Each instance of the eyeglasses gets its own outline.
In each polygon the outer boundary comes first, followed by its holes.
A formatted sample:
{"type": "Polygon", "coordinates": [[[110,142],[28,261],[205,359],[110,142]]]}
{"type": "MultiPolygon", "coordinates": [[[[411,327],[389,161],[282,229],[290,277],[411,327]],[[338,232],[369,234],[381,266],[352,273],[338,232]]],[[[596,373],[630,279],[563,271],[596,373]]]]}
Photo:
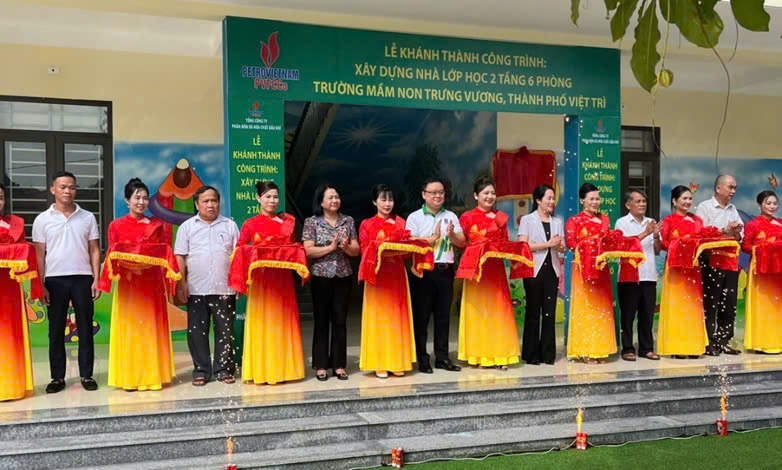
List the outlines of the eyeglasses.
{"type": "Polygon", "coordinates": [[[434,196],[443,196],[445,195],[445,191],[428,191],[424,190],[425,193],[430,194],[434,196]]]}

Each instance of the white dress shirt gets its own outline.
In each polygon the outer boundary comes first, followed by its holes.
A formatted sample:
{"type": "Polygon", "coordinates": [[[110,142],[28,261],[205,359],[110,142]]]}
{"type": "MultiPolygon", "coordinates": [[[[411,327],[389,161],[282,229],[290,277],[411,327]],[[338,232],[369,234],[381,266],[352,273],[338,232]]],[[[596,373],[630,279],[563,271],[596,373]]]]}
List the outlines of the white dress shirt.
{"type": "Polygon", "coordinates": [[[76,204],[74,212],[67,218],[63,213],[56,210],[54,203],[50,208],[36,217],[33,224],[32,234],[33,242],[46,244],[46,250],[44,275],[47,277],[77,275],[93,275],[88,246],[90,241],[100,239],[97,222],[93,214],[76,204]]]}
{"type": "Polygon", "coordinates": [[[463,232],[458,219],[454,213],[443,208],[435,215],[424,206],[422,208],[410,214],[406,220],[406,224],[405,228],[410,231],[413,238],[428,237],[433,235],[438,222],[440,222],[441,236],[433,245],[434,257],[435,263],[454,263],[454,258],[453,245],[446,232],[448,223],[453,223],[454,227],[454,234],[463,232]]]}
{"type": "Polygon", "coordinates": [[[176,255],[185,256],[186,260],[188,289],[191,295],[231,295],[235,293],[228,285],[228,277],[231,261],[230,259],[239,237],[239,229],[233,220],[220,215],[211,223],[205,221],[197,215],[182,223],[177,231],[174,251],[176,255]]]}
{"type": "MultiPolygon", "coordinates": [[[[529,244],[537,244],[546,243],[548,240],[545,235],[543,223],[536,209],[531,213],[522,217],[520,220],[517,234],[527,236],[529,244]]],[[[533,251],[534,265],[534,275],[536,276],[544,263],[549,251],[551,255],[551,262],[554,270],[558,278],[561,277],[560,254],[555,246],[545,250],[533,251]]],[[[561,219],[550,215],[550,233],[551,237],[558,235],[564,239],[564,227],[561,219]]]]}
{"type": "MultiPolygon", "coordinates": [[[[728,223],[732,221],[743,224],[740,216],[734,204],[729,203],[723,208],[717,201],[715,196],[697,205],[696,213],[703,221],[704,226],[714,226],[721,230],[727,227],[728,223]]],[[[741,234],[741,238],[743,238],[744,230],[742,225],[741,234]]]]}
{"type": "MultiPolygon", "coordinates": [[[[649,281],[656,282],[658,278],[656,266],[654,244],[654,235],[651,234],[640,241],[646,260],[638,266],[639,281],[649,281]]],[[[630,213],[616,221],[615,229],[621,231],[625,237],[630,237],[640,235],[652,220],[652,219],[645,216],[640,224],[630,213]]],[[[621,278],[621,266],[620,268],[620,280],[621,278]]]]}

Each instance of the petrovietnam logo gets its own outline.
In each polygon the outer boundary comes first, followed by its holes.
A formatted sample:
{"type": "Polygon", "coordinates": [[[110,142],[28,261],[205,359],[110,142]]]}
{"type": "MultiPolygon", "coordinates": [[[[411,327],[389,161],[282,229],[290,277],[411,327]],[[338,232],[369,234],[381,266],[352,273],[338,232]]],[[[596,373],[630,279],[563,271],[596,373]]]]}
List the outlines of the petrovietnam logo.
{"type": "Polygon", "coordinates": [[[271,33],[266,42],[260,40],[260,58],[265,66],[253,65],[243,65],[241,68],[242,77],[251,79],[255,89],[278,91],[287,91],[288,87],[288,81],[298,81],[300,73],[298,69],[277,68],[273,67],[274,64],[280,56],[280,48],[278,40],[278,31],[271,33]]]}

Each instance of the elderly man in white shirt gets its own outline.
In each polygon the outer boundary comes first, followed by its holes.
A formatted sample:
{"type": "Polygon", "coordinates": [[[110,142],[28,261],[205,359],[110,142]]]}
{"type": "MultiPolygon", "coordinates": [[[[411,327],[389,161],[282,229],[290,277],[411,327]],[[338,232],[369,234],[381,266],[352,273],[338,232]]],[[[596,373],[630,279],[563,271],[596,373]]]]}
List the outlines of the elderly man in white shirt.
{"type": "Polygon", "coordinates": [[[659,361],[659,356],[653,352],[654,342],[652,331],[656,301],[658,272],[657,272],[655,258],[661,251],[660,229],[655,220],[645,216],[647,207],[647,195],[638,189],[625,193],[625,206],[630,213],[616,221],[615,228],[628,237],[637,236],[641,241],[642,248],[646,259],[638,268],[639,282],[623,281],[621,270],[617,286],[618,298],[621,314],[622,360],[633,361],[638,357],[659,361]],[[638,353],[637,357],[633,339],[633,325],[637,313],[638,321],[637,325],[638,335],[638,353]]]}
{"type": "MultiPolygon", "coordinates": [[[[734,325],[736,310],[739,273],[735,271],[716,269],[709,266],[705,258],[701,265],[702,272],[704,312],[709,343],[706,350],[707,355],[718,356],[722,353],[734,355],[741,354],[740,350],[732,348],[729,344],[734,335],[734,325]]],[[[743,223],[734,204],[730,203],[737,190],[737,182],[732,175],[721,175],[716,178],[714,186],[714,196],[698,205],[696,213],[703,221],[704,226],[714,226],[722,230],[723,234],[731,236],[740,241],[743,236],[743,223]]]]}
{"type": "Polygon", "coordinates": [[[233,345],[233,327],[236,299],[235,292],[227,286],[231,255],[239,238],[239,229],[234,221],[220,214],[220,196],[216,189],[210,186],[203,186],[193,195],[198,214],[184,222],[178,229],[174,251],[183,276],[178,286],[177,298],[188,306],[188,345],[194,365],[192,385],[203,386],[213,375],[220,381],[227,384],[235,383],[235,365],[233,345]],[[214,325],[215,354],[212,362],[210,356],[209,332],[212,321],[214,325]]]}

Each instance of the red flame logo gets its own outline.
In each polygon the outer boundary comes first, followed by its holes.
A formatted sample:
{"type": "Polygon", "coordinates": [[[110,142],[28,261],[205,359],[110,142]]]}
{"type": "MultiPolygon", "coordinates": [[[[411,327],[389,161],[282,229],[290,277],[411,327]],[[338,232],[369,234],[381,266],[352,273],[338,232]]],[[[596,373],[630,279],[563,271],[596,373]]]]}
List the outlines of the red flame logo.
{"type": "Polygon", "coordinates": [[[267,68],[269,68],[272,66],[279,56],[279,46],[277,40],[277,36],[278,32],[274,32],[269,36],[268,40],[268,44],[261,41],[261,57],[263,61],[267,68]]]}

